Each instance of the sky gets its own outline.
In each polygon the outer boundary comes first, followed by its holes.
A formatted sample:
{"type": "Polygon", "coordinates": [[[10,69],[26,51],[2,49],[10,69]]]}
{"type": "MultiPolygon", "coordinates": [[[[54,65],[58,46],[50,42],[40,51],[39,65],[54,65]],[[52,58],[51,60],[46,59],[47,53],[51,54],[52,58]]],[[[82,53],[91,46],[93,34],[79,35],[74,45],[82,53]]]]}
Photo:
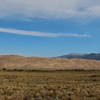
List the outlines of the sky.
{"type": "Polygon", "coordinates": [[[100,51],[100,1],[98,0],[0,0],[0,55],[8,55],[12,54],[14,55],[31,56],[52,57],[63,55],[70,53],[99,53],[100,51]]]}

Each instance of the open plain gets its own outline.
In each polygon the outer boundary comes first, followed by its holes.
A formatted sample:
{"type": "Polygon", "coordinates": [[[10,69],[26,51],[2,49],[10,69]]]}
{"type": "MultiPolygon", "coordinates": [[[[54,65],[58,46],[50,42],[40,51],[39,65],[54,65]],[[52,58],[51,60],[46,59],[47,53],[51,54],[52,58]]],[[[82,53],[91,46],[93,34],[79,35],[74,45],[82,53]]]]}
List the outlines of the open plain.
{"type": "Polygon", "coordinates": [[[100,100],[100,71],[9,71],[3,70],[5,71],[0,71],[0,100],[100,100]]]}

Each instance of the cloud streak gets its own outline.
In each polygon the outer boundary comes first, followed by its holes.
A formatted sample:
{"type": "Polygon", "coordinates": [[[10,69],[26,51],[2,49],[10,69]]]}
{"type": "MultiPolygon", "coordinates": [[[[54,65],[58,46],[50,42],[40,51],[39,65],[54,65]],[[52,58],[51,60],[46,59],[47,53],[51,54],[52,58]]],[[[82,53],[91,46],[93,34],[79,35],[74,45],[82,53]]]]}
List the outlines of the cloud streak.
{"type": "Polygon", "coordinates": [[[87,19],[94,18],[99,18],[100,16],[100,0],[0,0],[0,17],[3,18],[8,17],[6,18],[10,17],[14,17],[16,16],[20,18],[21,18],[21,16],[29,19],[32,18],[58,18],[62,19],[75,18],[89,18],[87,19]]]}
{"type": "Polygon", "coordinates": [[[50,33],[42,32],[32,31],[20,30],[14,29],[4,28],[0,28],[0,33],[5,33],[12,34],[25,35],[33,36],[42,37],[80,37],[84,38],[87,37],[91,37],[89,35],[85,34],[69,33],[50,33]]]}

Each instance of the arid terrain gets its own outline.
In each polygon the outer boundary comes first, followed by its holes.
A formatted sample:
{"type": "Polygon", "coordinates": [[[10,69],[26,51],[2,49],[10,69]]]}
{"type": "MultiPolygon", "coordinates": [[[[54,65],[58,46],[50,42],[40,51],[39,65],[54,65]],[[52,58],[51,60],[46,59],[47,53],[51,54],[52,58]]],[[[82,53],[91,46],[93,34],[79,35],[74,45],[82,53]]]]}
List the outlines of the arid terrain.
{"type": "Polygon", "coordinates": [[[100,61],[93,60],[77,59],[73,59],[57,58],[49,58],[33,57],[27,57],[12,55],[1,55],[0,58],[0,68],[1,70],[5,68],[5,69],[12,70],[10,69],[15,70],[21,69],[24,70],[70,70],[74,69],[89,70],[100,70],[100,61]]]}
{"type": "Polygon", "coordinates": [[[100,61],[92,60],[78,59],[74,59],[54,58],[49,58],[31,57],[27,57],[11,55],[3,55],[1,56],[0,57],[0,100],[100,100],[100,61]]]}
{"type": "Polygon", "coordinates": [[[72,71],[65,71],[45,72],[23,72],[25,71],[21,72],[17,71],[16,72],[0,71],[0,100],[100,100],[100,71],[72,71]]]}

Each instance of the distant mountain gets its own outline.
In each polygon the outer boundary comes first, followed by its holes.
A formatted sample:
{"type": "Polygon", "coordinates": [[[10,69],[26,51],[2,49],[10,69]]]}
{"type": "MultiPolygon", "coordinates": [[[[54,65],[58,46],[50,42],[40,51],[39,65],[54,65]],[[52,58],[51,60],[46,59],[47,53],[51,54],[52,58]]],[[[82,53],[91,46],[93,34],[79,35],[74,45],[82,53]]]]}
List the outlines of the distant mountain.
{"type": "Polygon", "coordinates": [[[66,58],[70,59],[74,58],[81,59],[87,59],[96,60],[100,60],[100,53],[95,53],[85,54],[81,54],[74,53],[70,54],[61,56],[58,57],[62,58],[66,58]]]}
{"type": "MultiPolygon", "coordinates": [[[[59,58],[49,58],[33,57],[27,57],[12,55],[1,55],[0,58],[0,70],[8,69],[9,70],[77,70],[75,69],[79,70],[77,69],[81,70],[79,69],[84,70],[100,70],[100,61],[94,60],[78,59],[74,59],[59,58]]],[[[71,58],[74,56],[75,58],[75,56],[78,57],[83,55],[76,54],[72,54],[71,53],[71,58]]],[[[91,55],[93,55],[92,53],[91,55]]],[[[66,57],[69,57],[70,58],[69,56],[66,57]]]]}

